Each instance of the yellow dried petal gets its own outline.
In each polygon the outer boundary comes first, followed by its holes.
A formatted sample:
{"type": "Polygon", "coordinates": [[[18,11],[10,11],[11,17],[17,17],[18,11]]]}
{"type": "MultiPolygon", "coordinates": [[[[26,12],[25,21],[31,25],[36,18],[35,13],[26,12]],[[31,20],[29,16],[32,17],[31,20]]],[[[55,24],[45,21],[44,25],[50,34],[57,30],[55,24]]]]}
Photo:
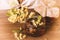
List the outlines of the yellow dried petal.
{"type": "Polygon", "coordinates": [[[26,35],[23,35],[23,39],[26,38],[26,35]]]}
{"type": "Polygon", "coordinates": [[[17,20],[17,15],[13,15],[9,17],[8,20],[13,23],[15,23],[17,20]]]}

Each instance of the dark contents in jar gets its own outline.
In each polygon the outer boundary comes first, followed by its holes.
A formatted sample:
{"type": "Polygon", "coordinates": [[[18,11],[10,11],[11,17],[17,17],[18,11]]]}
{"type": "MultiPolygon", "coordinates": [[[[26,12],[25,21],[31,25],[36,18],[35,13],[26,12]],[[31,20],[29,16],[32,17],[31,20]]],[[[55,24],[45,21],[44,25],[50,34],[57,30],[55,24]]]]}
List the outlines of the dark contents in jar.
{"type": "MultiPolygon", "coordinates": [[[[32,19],[36,20],[38,18],[32,18],[27,20],[27,22],[21,25],[22,29],[23,29],[22,33],[28,35],[28,36],[37,37],[44,35],[47,31],[47,30],[51,24],[52,22],[51,23],[52,19],[53,18],[47,17],[42,17],[41,22],[43,22],[43,24],[41,25],[37,25],[37,27],[32,24],[31,20],[34,20],[32,19]]],[[[36,15],[40,15],[37,13],[36,11],[36,15]]],[[[35,12],[34,9],[33,11],[35,12]]]]}

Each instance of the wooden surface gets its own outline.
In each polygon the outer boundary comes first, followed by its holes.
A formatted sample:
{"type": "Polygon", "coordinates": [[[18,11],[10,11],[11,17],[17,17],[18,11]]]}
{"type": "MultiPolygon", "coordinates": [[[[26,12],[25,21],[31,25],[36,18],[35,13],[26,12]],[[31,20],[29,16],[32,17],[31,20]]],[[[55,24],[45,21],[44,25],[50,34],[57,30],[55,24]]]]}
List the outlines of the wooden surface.
{"type": "MultiPolygon", "coordinates": [[[[5,10],[1,10],[0,13],[0,40],[16,40],[13,35],[12,29],[13,30],[17,28],[18,28],[19,24],[18,26],[18,23],[14,24],[10,23],[7,19],[6,12],[8,11],[5,10]]],[[[56,21],[50,30],[44,35],[40,37],[35,38],[31,37],[26,37],[28,38],[24,40],[60,40],[60,17],[56,19],[56,21]]],[[[58,5],[60,5],[59,2],[58,0],[58,5]]]]}
{"type": "MultiPolygon", "coordinates": [[[[18,23],[14,24],[11,23],[7,20],[6,11],[0,11],[0,40],[16,40],[13,35],[12,29],[13,30],[17,28],[18,28],[19,24],[18,26],[18,23]]],[[[26,39],[24,40],[29,40],[27,39],[34,40],[38,40],[36,39],[41,40],[48,40],[46,39],[51,40],[60,40],[60,17],[56,20],[56,24],[55,22],[54,24],[50,30],[43,36],[36,38],[29,37],[26,39]]]]}

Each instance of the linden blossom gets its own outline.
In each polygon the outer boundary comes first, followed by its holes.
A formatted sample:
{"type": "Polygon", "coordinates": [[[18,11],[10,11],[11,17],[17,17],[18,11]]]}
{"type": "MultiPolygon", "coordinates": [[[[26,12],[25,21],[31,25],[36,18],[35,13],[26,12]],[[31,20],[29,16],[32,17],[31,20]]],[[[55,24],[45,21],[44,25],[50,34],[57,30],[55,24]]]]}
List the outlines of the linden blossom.
{"type": "MultiPolygon", "coordinates": [[[[9,16],[8,20],[13,23],[17,22],[17,21],[21,23],[25,23],[27,20],[28,19],[33,18],[35,14],[36,13],[31,11],[30,13],[29,13],[27,8],[25,7],[21,7],[21,9],[15,9],[17,8],[11,9],[9,10],[7,14],[9,16]],[[28,14],[29,14],[29,15],[28,16],[28,14]]],[[[41,20],[41,15],[37,17],[39,18],[37,20],[39,24],[40,21],[38,20],[41,20]]],[[[37,23],[37,22],[36,21],[36,23],[37,23]]]]}
{"type": "MultiPolygon", "coordinates": [[[[8,18],[9,21],[13,23],[15,23],[15,22],[19,22],[20,24],[23,23],[23,24],[26,24],[27,28],[28,26],[31,26],[31,23],[28,23],[28,22],[32,22],[32,25],[35,26],[37,28],[38,25],[42,22],[41,19],[42,19],[42,16],[39,13],[35,13],[34,11],[32,11],[29,13],[29,10],[27,9],[27,7],[21,7],[20,9],[18,8],[18,9],[17,8],[14,8],[9,10],[9,9],[7,15],[9,18],[8,18]],[[32,22],[34,20],[34,22],[32,22]],[[29,24],[27,25],[27,23],[29,24]],[[36,25],[35,25],[36,24],[36,25]]],[[[23,26],[20,27],[20,29],[17,32],[14,32],[14,34],[17,39],[18,40],[25,38],[27,34],[26,35],[22,33],[25,33],[25,32],[23,32],[25,30],[21,31],[22,29],[24,29],[24,28],[22,28],[23,26]],[[19,37],[16,36],[19,35],[19,37]],[[21,31],[21,32],[20,32],[21,31]]],[[[37,29],[35,29],[35,28],[31,27],[27,31],[25,29],[26,33],[28,33],[28,34],[31,33],[31,34],[34,34],[34,32],[36,32],[37,29]],[[29,30],[29,33],[27,32],[29,30]]],[[[42,26],[43,24],[41,24],[42,26]]],[[[44,23],[44,22],[43,22],[44,23]]]]}

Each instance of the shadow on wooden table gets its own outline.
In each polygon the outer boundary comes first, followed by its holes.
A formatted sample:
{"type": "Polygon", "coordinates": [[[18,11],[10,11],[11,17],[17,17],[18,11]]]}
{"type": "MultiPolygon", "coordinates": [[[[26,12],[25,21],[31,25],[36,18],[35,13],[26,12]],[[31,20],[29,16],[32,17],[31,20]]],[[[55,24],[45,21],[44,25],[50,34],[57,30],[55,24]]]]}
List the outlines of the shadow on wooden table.
{"type": "MultiPolygon", "coordinates": [[[[17,29],[19,28],[19,24],[17,23],[13,24],[8,21],[7,19],[6,12],[8,11],[0,11],[0,40],[16,40],[14,37],[12,30],[17,29]]],[[[25,39],[23,40],[60,40],[60,16],[57,20],[56,18],[55,21],[53,25],[51,27],[47,32],[47,33],[40,37],[35,37],[37,38],[32,37],[28,37],[25,39]]]]}

